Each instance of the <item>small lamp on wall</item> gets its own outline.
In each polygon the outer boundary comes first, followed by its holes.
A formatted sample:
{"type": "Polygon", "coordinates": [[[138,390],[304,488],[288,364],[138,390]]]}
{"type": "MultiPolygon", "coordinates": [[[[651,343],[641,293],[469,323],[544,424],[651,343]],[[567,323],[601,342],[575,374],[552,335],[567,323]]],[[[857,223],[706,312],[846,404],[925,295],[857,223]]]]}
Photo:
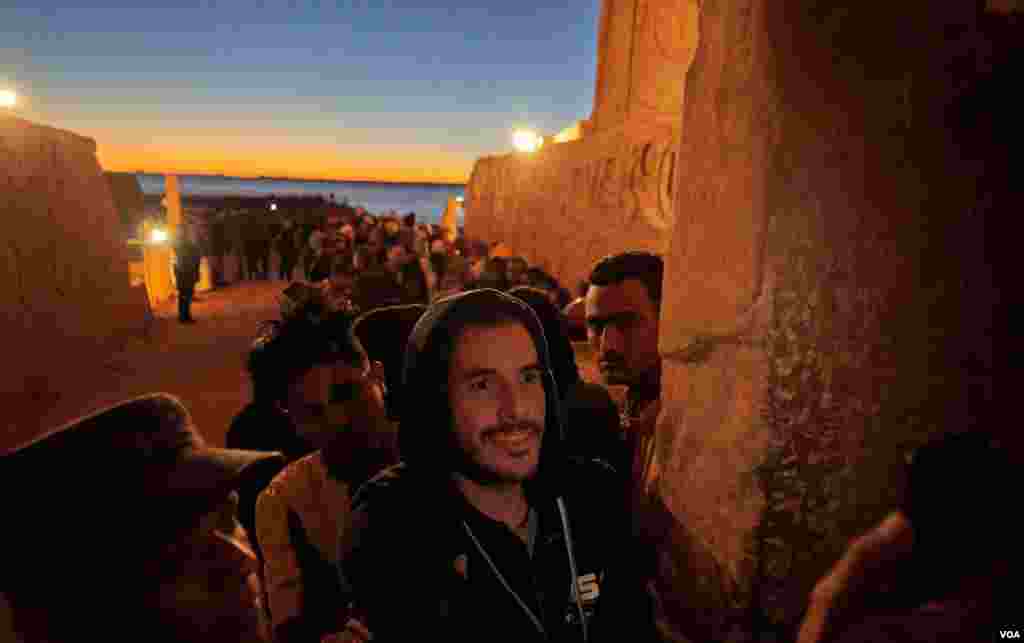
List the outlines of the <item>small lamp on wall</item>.
{"type": "Polygon", "coordinates": [[[150,231],[149,242],[152,244],[159,244],[167,242],[169,237],[167,230],[161,227],[155,227],[150,231]]]}
{"type": "Polygon", "coordinates": [[[543,143],[542,137],[532,130],[520,129],[513,132],[513,145],[519,151],[525,153],[532,153],[540,149],[543,143]]]}

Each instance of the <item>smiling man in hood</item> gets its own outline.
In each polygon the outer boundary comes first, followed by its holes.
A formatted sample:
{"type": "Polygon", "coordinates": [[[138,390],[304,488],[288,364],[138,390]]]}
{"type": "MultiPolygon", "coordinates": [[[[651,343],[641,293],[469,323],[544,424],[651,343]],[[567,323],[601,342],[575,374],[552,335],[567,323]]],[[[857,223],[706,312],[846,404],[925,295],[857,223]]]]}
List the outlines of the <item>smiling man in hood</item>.
{"type": "Polygon", "coordinates": [[[352,592],[354,612],[373,632],[375,641],[406,641],[429,635],[455,640],[580,641],[655,639],[650,608],[641,583],[622,553],[630,550],[625,498],[613,470],[599,461],[566,458],[562,449],[562,418],[542,327],[530,308],[510,295],[487,289],[463,293],[435,302],[418,322],[408,344],[399,414],[402,463],[373,478],[355,495],[352,525],[343,548],[341,576],[352,592]]]}

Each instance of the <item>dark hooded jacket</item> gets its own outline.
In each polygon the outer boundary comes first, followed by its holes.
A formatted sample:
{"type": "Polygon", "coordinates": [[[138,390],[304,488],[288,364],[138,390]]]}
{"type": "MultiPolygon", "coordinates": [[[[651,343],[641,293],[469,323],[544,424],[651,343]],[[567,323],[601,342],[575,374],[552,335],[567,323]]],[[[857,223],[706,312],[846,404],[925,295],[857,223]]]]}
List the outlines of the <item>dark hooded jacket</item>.
{"type": "Polygon", "coordinates": [[[445,640],[583,641],[614,640],[656,641],[648,597],[627,555],[630,529],[622,487],[612,469],[599,461],[564,457],[558,398],[542,328],[533,312],[521,301],[492,289],[458,294],[435,303],[417,323],[407,347],[399,422],[399,441],[403,463],[386,470],[362,486],[353,501],[353,521],[344,539],[339,574],[352,597],[356,614],[382,643],[438,638],[445,640]],[[542,366],[546,400],[546,418],[538,471],[525,487],[533,514],[529,547],[505,525],[489,519],[467,502],[452,480],[452,472],[472,470],[454,439],[447,391],[448,369],[456,339],[465,325],[495,325],[511,318],[520,321],[531,334],[542,366]],[[580,601],[572,592],[572,577],[581,578],[580,601]]]}

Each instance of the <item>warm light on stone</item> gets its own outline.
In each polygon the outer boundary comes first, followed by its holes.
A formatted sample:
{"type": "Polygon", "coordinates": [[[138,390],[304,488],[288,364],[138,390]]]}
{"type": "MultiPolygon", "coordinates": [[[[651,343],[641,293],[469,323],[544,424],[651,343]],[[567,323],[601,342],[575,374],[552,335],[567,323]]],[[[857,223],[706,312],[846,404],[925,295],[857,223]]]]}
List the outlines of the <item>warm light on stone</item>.
{"type": "Polygon", "coordinates": [[[513,144],[516,149],[521,152],[528,153],[534,152],[540,148],[542,144],[542,140],[540,136],[534,132],[529,130],[516,130],[513,134],[513,144]]]}
{"type": "Polygon", "coordinates": [[[18,99],[16,92],[9,90],[0,90],[0,107],[12,108],[17,105],[18,99]]]}

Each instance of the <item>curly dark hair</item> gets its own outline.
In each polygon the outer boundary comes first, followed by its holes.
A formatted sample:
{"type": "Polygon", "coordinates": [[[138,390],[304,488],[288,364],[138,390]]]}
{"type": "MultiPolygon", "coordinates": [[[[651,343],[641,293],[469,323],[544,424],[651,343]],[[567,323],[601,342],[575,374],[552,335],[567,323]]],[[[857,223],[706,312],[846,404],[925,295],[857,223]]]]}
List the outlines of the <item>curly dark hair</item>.
{"type": "Polygon", "coordinates": [[[325,300],[319,297],[312,297],[297,306],[283,313],[281,319],[264,321],[260,326],[258,335],[247,355],[246,368],[252,383],[254,400],[268,402],[283,401],[290,383],[317,365],[340,361],[357,366],[366,362],[365,351],[351,331],[356,311],[333,311],[327,305],[325,300]]]}

